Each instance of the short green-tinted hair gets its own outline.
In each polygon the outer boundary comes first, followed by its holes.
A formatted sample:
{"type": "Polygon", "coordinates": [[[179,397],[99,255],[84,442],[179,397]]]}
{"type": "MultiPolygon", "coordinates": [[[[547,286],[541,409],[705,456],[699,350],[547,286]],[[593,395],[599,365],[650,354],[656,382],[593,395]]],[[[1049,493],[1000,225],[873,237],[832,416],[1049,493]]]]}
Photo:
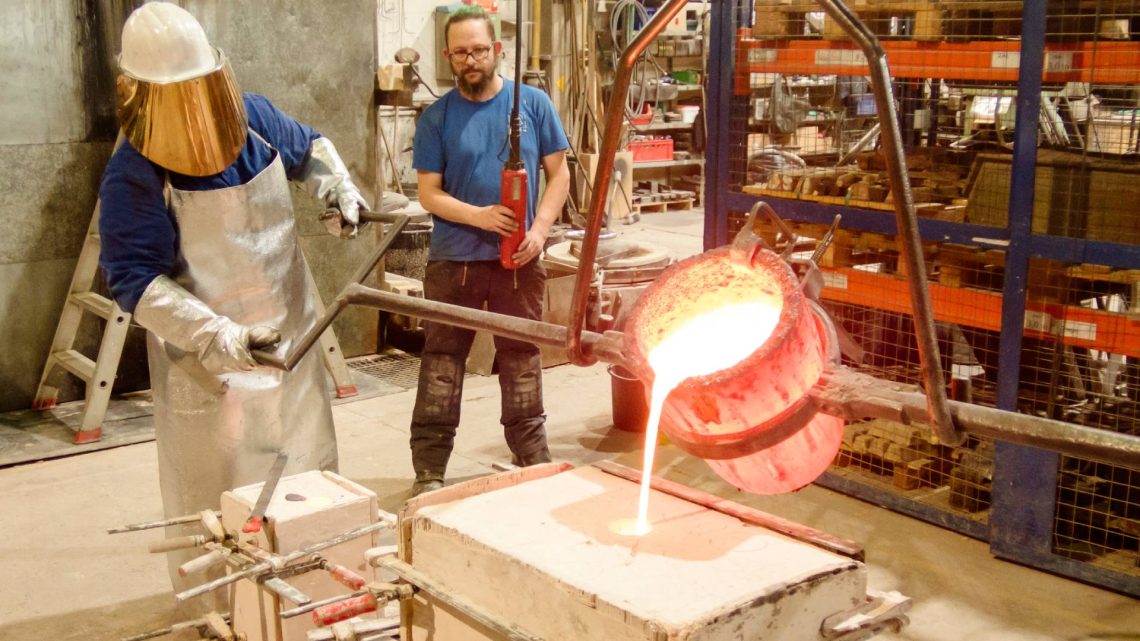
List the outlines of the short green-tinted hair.
{"type": "Polygon", "coordinates": [[[445,39],[447,48],[450,48],[449,36],[450,34],[450,28],[453,24],[469,20],[483,20],[486,26],[491,40],[495,41],[495,33],[492,21],[485,9],[478,5],[463,5],[455,11],[451,13],[445,24],[445,39]]]}

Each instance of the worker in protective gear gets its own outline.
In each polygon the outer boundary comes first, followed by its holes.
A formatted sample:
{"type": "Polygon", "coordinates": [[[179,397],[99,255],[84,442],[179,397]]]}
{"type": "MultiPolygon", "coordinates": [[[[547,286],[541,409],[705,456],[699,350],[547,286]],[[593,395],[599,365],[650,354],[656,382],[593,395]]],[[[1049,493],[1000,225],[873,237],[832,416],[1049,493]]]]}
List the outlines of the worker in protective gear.
{"type": "MultiPolygon", "coordinates": [[[[114,298],[147,332],[162,501],[167,518],[218,508],[220,494],[228,489],[264,480],[279,451],[289,455],[285,474],[317,469],[336,470],[337,452],[329,396],[319,351],[310,351],[290,373],[258,366],[250,352],[275,345],[284,352],[317,320],[317,303],[295,228],[288,180],[300,182],[312,196],[340,213],[334,227],[355,236],[365,202],[330,140],[276,109],[265,97],[240,93],[224,53],[210,46],[202,27],[192,15],[172,3],[149,2],[132,13],[124,25],[117,90],[118,112],[123,140],[105,169],[100,192],[101,263],[114,298]]],[[[171,554],[171,575],[177,591],[200,583],[201,577],[179,578],[176,566],[203,551],[193,549],[185,555],[171,554]]],[[[168,527],[169,537],[201,532],[192,527],[182,532],[168,527]]]]}

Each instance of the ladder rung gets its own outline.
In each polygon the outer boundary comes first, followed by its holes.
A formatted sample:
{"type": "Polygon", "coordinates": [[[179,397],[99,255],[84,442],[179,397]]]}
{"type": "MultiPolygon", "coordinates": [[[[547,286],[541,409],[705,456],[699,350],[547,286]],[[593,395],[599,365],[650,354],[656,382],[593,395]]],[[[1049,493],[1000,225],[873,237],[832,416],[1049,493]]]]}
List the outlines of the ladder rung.
{"type": "Polygon", "coordinates": [[[90,312],[99,316],[104,319],[110,319],[113,312],[113,305],[112,301],[103,296],[93,292],[83,292],[71,295],[72,301],[90,312]]]}
{"type": "Polygon", "coordinates": [[[52,355],[59,365],[87,383],[89,383],[94,379],[95,371],[95,362],[81,353],[75,350],[66,350],[52,355]]]}

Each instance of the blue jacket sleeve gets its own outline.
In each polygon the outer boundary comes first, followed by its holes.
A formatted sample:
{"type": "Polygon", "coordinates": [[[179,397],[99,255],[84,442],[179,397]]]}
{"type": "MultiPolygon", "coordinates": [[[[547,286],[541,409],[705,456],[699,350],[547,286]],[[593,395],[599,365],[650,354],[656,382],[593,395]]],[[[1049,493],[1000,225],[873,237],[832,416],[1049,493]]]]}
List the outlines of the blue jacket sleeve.
{"type": "Polygon", "coordinates": [[[279,153],[288,178],[295,181],[306,159],[312,142],[322,135],[310,127],[295,120],[278,109],[266,98],[257,94],[247,93],[244,95],[250,127],[268,141],[279,153]]]}
{"type": "Polygon", "coordinates": [[[166,205],[163,194],[164,180],[162,172],[125,142],[120,147],[107,165],[101,182],[99,231],[101,236],[100,262],[113,297],[122,309],[132,313],[145,289],[156,276],[173,274],[177,253],[177,229],[166,205]]]}

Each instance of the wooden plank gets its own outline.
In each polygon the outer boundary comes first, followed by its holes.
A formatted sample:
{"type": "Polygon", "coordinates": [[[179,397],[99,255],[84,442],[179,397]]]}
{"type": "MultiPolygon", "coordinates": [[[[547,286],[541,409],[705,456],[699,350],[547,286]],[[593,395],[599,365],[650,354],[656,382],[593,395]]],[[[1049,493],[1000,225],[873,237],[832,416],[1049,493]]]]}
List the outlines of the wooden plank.
{"type": "Polygon", "coordinates": [[[690,198],[683,199],[654,201],[648,201],[634,202],[633,209],[639,213],[657,213],[669,211],[678,211],[690,209],[694,208],[694,200],[690,198]]]}

